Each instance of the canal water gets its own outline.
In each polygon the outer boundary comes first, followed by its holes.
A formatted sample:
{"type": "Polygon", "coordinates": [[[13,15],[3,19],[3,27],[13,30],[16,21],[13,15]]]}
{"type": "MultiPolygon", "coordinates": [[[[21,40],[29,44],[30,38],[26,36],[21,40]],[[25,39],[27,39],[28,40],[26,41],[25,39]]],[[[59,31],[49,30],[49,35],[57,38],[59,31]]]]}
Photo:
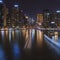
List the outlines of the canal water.
{"type": "Polygon", "coordinates": [[[0,60],[60,60],[59,55],[60,57],[60,55],[55,53],[53,48],[48,44],[50,43],[45,40],[44,39],[44,32],[39,30],[31,29],[27,29],[29,30],[26,29],[24,30],[9,30],[3,31],[5,30],[0,31],[0,60]]]}

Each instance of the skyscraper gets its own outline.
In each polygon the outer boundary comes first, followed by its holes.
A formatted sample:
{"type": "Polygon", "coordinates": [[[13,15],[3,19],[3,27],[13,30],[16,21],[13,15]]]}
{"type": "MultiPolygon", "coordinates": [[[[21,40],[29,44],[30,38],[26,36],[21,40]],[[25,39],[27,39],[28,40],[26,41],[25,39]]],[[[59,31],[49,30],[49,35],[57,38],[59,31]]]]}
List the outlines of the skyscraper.
{"type": "Polygon", "coordinates": [[[12,27],[21,26],[25,24],[26,20],[24,15],[22,11],[19,6],[20,5],[14,5],[14,7],[12,9],[11,17],[12,23],[12,27]]]}
{"type": "Polygon", "coordinates": [[[50,12],[50,27],[55,27],[53,28],[57,27],[57,17],[56,13],[52,12],[51,14],[50,12]]]}
{"type": "Polygon", "coordinates": [[[0,0],[0,25],[2,28],[3,24],[3,2],[4,1],[0,0]]]}
{"type": "Polygon", "coordinates": [[[6,20],[7,18],[6,23],[7,27],[12,27],[12,23],[11,16],[10,12],[8,12],[7,16],[6,20]]]}
{"type": "Polygon", "coordinates": [[[60,29],[60,10],[58,10],[57,9],[56,14],[57,25],[60,29]]]}
{"type": "Polygon", "coordinates": [[[49,9],[45,9],[44,11],[43,9],[43,23],[44,27],[49,27],[50,23],[50,13],[49,9]]]}
{"type": "Polygon", "coordinates": [[[8,15],[7,17],[8,11],[8,9],[4,3],[3,11],[4,19],[4,24],[3,24],[5,28],[7,25],[7,19],[8,15]]]}
{"type": "Polygon", "coordinates": [[[11,12],[12,16],[11,14],[12,23],[12,27],[17,26],[19,21],[19,5],[14,5],[12,9],[12,14],[11,12]]]}

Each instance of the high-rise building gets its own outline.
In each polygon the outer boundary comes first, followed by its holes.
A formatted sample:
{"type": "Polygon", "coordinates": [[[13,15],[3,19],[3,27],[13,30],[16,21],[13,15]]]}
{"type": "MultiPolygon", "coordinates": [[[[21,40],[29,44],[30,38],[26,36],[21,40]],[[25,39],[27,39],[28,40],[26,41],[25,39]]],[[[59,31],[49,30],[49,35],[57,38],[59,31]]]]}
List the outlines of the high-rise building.
{"type": "Polygon", "coordinates": [[[57,9],[56,14],[57,25],[60,29],[60,10],[58,10],[57,9]]]}
{"type": "Polygon", "coordinates": [[[7,27],[12,27],[12,24],[11,15],[9,11],[7,15],[7,19],[6,23],[7,27]]]}
{"type": "Polygon", "coordinates": [[[19,6],[20,5],[14,5],[14,8],[13,6],[11,16],[12,24],[13,27],[17,26],[21,26],[25,24],[26,20],[26,19],[22,11],[19,6]]]}
{"type": "Polygon", "coordinates": [[[43,23],[44,27],[49,27],[50,25],[50,13],[49,9],[45,9],[44,11],[43,9],[43,23]]]}
{"type": "Polygon", "coordinates": [[[7,17],[8,11],[8,7],[7,9],[6,5],[4,5],[3,10],[4,20],[4,24],[3,24],[5,28],[7,25],[7,19],[8,15],[7,17]]]}
{"type": "Polygon", "coordinates": [[[12,25],[13,27],[18,25],[19,19],[19,5],[14,5],[12,9],[12,13],[11,17],[12,21],[12,25]]]}
{"type": "Polygon", "coordinates": [[[37,21],[38,25],[42,25],[43,21],[43,14],[37,14],[37,21]]]}
{"type": "Polygon", "coordinates": [[[2,28],[3,24],[3,2],[4,1],[0,0],[0,25],[2,28]]]}
{"type": "Polygon", "coordinates": [[[51,14],[50,12],[50,27],[57,27],[57,17],[56,13],[52,12],[51,14]]]}

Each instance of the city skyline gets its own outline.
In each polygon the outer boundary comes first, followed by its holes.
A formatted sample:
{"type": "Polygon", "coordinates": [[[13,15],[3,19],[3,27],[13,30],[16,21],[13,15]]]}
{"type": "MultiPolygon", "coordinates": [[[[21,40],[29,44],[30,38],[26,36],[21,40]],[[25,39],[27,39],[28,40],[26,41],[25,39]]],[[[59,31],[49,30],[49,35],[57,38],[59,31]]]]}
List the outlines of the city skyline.
{"type": "Polygon", "coordinates": [[[7,7],[9,7],[9,8],[13,6],[15,4],[19,4],[21,9],[23,10],[23,12],[27,14],[27,15],[33,17],[31,16],[36,17],[37,12],[38,13],[41,13],[43,9],[47,8],[53,11],[60,10],[60,6],[58,5],[60,5],[60,1],[58,0],[51,0],[53,1],[49,0],[51,1],[45,0],[46,1],[42,0],[23,0],[25,1],[21,0],[7,0],[3,1],[6,3],[7,7]]]}
{"type": "Polygon", "coordinates": [[[56,0],[51,0],[53,1],[49,0],[0,0],[0,60],[60,60],[60,8],[59,10],[60,6],[60,1],[56,0]]]}

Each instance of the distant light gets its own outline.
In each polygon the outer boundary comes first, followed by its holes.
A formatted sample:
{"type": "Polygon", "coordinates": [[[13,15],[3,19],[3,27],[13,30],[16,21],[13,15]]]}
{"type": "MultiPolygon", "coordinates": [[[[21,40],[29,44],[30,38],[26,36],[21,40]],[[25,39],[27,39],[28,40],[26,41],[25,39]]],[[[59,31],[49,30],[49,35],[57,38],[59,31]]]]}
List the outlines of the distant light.
{"type": "Polygon", "coordinates": [[[26,16],[24,17],[27,19],[30,17],[26,16]]]}
{"type": "Polygon", "coordinates": [[[54,24],[56,22],[51,22],[51,24],[54,24]]]}
{"type": "Polygon", "coordinates": [[[4,3],[2,2],[4,1],[0,0],[0,3],[4,3]]]}
{"type": "Polygon", "coordinates": [[[14,5],[14,7],[19,7],[19,5],[14,5]]]}
{"type": "Polygon", "coordinates": [[[60,10],[58,10],[55,12],[60,13],[60,10]]]}
{"type": "Polygon", "coordinates": [[[50,13],[47,13],[47,15],[50,15],[50,13]]]}

